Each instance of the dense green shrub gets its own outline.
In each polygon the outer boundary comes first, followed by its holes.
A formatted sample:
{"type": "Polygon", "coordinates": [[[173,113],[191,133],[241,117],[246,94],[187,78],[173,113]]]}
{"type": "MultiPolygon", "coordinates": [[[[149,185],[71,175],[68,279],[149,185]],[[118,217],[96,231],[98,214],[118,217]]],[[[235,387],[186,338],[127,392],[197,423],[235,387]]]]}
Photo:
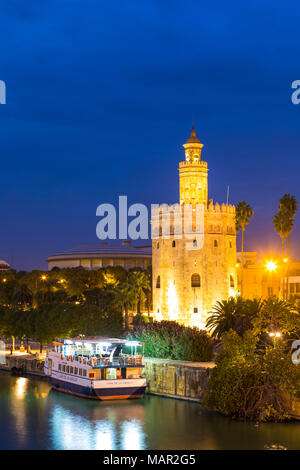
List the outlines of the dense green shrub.
{"type": "Polygon", "coordinates": [[[277,347],[268,347],[263,352],[257,352],[258,338],[253,331],[247,331],[242,337],[232,330],[223,336],[224,347],[217,357],[216,362],[216,367],[213,371],[209,383],[209,388],[204,401],[207,406],[227,415],[242,419],[267,421],[272,420],[279,421],[288,419],[289,415],[291,400],[300,397],[300,367],[292,363],[290,354],[285,351],[284,342],[278,342],[277,347]]]}
{"type": "Polygon", "coordinates": [[[209,361],[212,359],[213,347],[213,341],[205,331],[194,328],[185,327],[172,321],[161,321],[138,326],[133,330],[127,334],[128,338],[138,340],[144,342],[145,348],[145,354],[147,357],[172,359],[179,360],[202,361],[209,361]]]}

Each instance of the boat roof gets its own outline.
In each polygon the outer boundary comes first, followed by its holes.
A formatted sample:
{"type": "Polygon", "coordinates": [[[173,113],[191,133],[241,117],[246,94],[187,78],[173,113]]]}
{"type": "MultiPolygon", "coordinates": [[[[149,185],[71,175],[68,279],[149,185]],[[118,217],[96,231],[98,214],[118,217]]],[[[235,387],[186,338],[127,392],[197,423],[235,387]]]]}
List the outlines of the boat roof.
{"type": "Polygon", "coordinates": [[[73,338],[68,338],[64,339],[64,343],[69,343],[69,344],[73,343],[92,344],[118,344],[137,345],[141,345],[142,343],[143,342],[131,340],[115,338],[95,337],[77,337],[73,338]]]}

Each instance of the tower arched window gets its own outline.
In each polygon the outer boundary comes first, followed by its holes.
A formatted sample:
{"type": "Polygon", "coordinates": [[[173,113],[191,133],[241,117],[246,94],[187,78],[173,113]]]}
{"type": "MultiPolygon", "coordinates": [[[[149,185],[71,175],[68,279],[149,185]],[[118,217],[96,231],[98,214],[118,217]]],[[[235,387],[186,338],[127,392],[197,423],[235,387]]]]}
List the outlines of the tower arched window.
{"type": "Polygon", "coordinates": [[[159,249],[159,242],[157,242],[156,248],[159,249]]]}
{"type": "Polygon", "coordinates": [[[214,240],[214,247],[218,247],[218,241],[216,240],[214,240]]]}
{"type": "Polygon", "coordinates": [[[192,273],[191,280],[191,287],[200,287],[201,285],[200,275],[196,273],[194,273],[193,275],[192,273]]]}
{"type": "Polygon", "coordinates": [[[160,275],[158,275],[156,279],[156,288],[160,288],[161,284],[161,282],[160,275]]]}
{"type": "Polygon", "coordinates": [[[197,247],[197,241],[195,238],[193,241],[193,247],[197,247]]]}
{"type": "Polygon", "coordinates": [[[230,287],[233,288],[235,287],[234,280],[234,279],[232,275],[230,275],[230,287]]]}
{"type": "Polygon", "coordinates": [[[172,242],[172,247],[176,247],[176,243],[174,239],[172,242]]]}

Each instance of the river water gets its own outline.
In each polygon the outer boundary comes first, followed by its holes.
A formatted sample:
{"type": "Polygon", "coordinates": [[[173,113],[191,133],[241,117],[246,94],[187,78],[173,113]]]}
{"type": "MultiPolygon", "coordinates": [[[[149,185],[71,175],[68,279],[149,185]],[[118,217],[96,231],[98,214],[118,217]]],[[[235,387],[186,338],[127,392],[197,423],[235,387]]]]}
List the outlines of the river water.
{"type": "Polygon", "coordinates": [[[100,449],[104,450],[121,449],[125,450],[150,449],[263,449],[265,445],[279,444],[291,449],[300,449],[300,422],[281,424],[262,424],[257,427],[250,423],[237,422],[213,412],[202,409],[199,404],[181,400],[147,395],[140,400],[126,401],[99,402],[75,397],[51,390],[46,379],[18,377],[0,371],[0,449],[100,449]]]}

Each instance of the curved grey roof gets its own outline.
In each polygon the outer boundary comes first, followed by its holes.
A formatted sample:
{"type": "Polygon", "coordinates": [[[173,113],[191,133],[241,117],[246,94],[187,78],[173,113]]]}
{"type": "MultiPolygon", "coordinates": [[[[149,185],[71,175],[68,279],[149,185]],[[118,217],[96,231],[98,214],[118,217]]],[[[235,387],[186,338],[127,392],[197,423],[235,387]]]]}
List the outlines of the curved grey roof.
{"type": "Polygon", "coordinates": [[[89,258],[103,257],[116,258],[124,257],[128,258],[132,257],[143,258],[151,258],[152,254],[152,245],[144,246],[134,246],[129,242],[124,242],[121,244],[111,244],[105,243],[95,244],[81,245],[66,251],[52,255],[48,257],[47,261],[58,259],[68,259],[81,258],[85,256],[89,258]]]}

